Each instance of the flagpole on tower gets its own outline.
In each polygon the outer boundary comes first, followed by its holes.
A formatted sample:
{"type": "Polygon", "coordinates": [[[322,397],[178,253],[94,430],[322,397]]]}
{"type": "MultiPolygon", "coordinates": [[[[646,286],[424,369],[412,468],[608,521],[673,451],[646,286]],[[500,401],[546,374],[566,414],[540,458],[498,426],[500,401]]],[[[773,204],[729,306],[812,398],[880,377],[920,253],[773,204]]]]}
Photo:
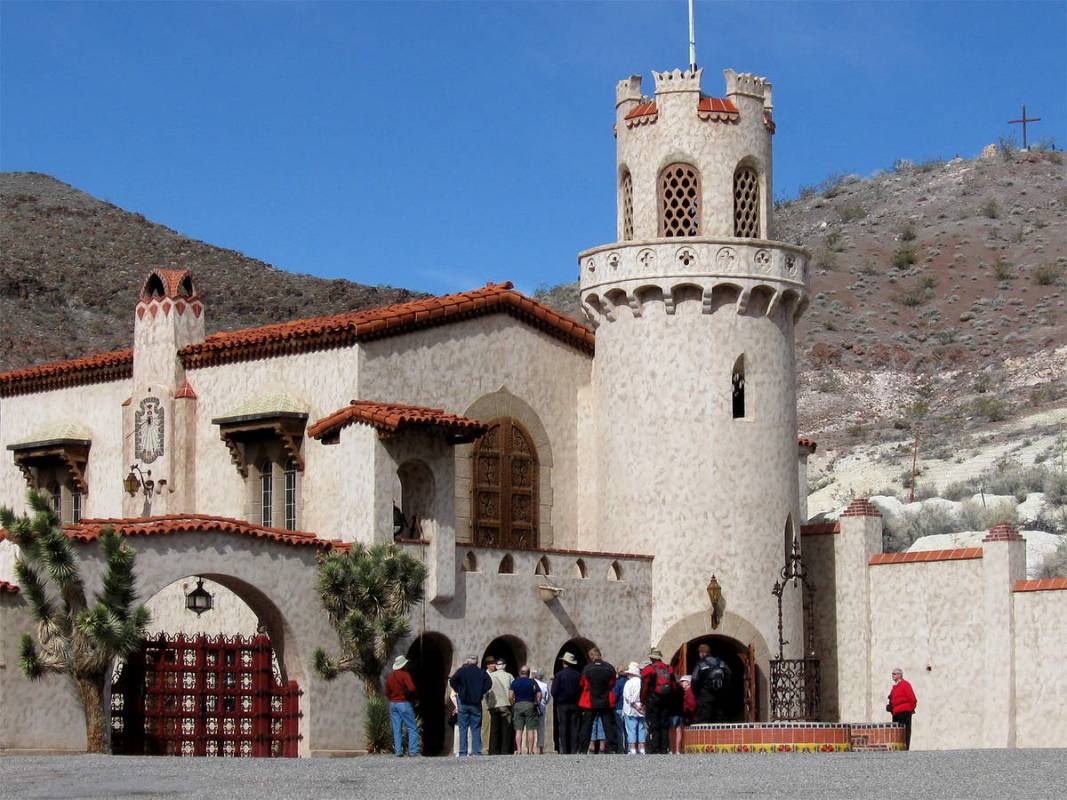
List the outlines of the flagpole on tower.
{"type": "Polygon", "coordinates": [[[696,55],[695,32],[694,9],[694,0],[688,0],[689,28],[689,52],[690,70],[694,72],[697,68],[696,55]]]}

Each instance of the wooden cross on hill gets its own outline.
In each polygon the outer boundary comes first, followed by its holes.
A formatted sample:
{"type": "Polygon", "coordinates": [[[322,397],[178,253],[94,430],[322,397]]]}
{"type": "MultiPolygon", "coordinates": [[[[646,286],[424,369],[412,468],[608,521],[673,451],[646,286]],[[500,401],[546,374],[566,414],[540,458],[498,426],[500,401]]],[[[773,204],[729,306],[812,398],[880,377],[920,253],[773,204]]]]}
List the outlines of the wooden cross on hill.
{"type": "Polygon", "coordinates": [[[1010,120],[1008,124],[1022,124],[1023,138],[1023,150],[1028,149],[1027,123],[1032,122],[1040,121],[1040,118],[1027,118],[1025,103],[1022,107],[1022,114],[1020,119],[1010,120]]]}

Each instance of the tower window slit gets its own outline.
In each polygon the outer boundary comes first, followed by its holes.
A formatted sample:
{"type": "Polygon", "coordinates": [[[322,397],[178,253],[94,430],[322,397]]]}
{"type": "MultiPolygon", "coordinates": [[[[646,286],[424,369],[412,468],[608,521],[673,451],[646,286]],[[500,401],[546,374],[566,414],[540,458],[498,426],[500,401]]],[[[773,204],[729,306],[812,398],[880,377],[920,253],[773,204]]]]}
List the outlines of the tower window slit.
{"type": "Polygon", "coordinates": [[[742,355],[736,361],[733,369],[731,381],[732,391],[732,415],[734,419],[742,419],[746,417],[745,376],[745,371],[744,356],[742,355]]]}

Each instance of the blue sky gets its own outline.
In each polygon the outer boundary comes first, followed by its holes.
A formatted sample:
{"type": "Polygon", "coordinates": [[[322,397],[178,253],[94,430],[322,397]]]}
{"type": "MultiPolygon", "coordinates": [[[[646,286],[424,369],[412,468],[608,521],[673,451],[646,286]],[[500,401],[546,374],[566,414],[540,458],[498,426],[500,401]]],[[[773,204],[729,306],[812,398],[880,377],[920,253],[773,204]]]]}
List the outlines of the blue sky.
{"type": "MultiPolygon", "coordinates": [[[[31,3],[0,3],[0,169],[41,171],[197,239],[232,248],[287,270],[442,293],[511,278],[523,290],[575,279],[577,251],[614,239],[614,84],[631,73],[642,73],[650,91],[649,70],[684,67],[687,61],[686,2],[661,2],[31,3]]],[[[1022,103],[1041,120],[1031,134],[1067,146],[1067,4],[1061,2],[698,2],[697,41],[706,94],[722,95],[722,67],[765,74],[775,85],[775,192],[784,197],[837,171],[866,175],[897,160],[976,155],[982,146],[1010,134],[1022,103]]]]}

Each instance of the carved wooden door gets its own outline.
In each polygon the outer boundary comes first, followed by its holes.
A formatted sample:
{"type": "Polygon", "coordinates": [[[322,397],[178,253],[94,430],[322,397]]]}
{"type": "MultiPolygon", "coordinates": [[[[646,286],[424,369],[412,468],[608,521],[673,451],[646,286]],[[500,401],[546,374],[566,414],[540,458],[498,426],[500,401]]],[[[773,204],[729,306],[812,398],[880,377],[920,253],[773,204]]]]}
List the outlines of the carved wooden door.
{"type": "Polygon", "coordinates": [[[537,455],[530,436],[521,425],[508,417],[491,420],[489,429],[474,445],[473,523],[475,543],[502,548],[531,548],[537,546],[538,472],[537,455]]]}
{"type": "Polygon", "coordinates": [[[756,660],[754,648],[750,643],[746,653],[742,653],[742,657],[745,663],[744,705],[745,721],[750,722],[757,722],[758,711],[756,660]]]}

